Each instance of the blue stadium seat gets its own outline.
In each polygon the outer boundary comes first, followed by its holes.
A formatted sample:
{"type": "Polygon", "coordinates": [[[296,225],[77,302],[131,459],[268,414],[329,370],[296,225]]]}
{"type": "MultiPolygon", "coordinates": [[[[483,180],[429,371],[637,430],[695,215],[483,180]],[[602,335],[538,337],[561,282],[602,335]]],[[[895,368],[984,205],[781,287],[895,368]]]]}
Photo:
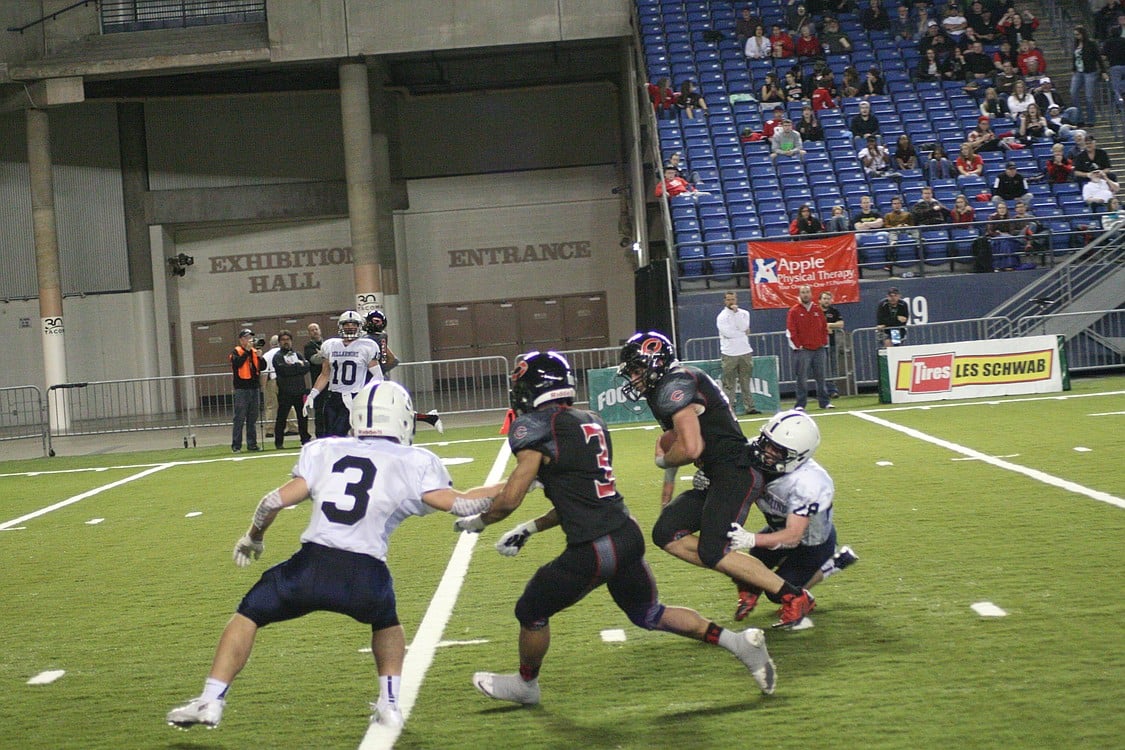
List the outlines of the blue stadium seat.
{"type": "Polygon", "coordinates": [[[704,275],[704,263],[705,253],[703,247],[698,245],[685,245],[677,248],[676,254],[677,256],[679,273],[681,277],[697,277],[704,275]]]}
{"type": "Polygon", "coordinates": [[[980,235],[979,230],[971,227],[954,227],[949,230],[950,236],[950,241],[948,247],[948,253],[951,258],[957,258],[964,262],[968,262],[972,257],[972,243],[980,235]]]}
{"type": "Polygon", "coordinates": [[[922,229],[921,233],[925,263],[929,265],[941,265],[948,262],[949,258],[948,244],[950,237],[947,229],[942,228],[938,229],[922,229]]]}

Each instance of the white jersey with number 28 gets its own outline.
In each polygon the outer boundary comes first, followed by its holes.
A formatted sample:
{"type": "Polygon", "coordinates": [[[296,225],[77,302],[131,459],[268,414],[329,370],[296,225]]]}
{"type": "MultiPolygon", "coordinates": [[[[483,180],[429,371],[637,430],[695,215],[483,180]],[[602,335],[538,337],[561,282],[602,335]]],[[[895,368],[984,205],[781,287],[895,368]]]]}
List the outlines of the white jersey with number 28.
{"type": "Polygon", "coordinates": [[[452,487],[451,477],[437,456],[424,448],[400,445],[386,438],[367,438],[338,437],[317,439],[302,448],[292,475],[306,480],[314,506],[309,524],[301,536],[301,541],[368,555],[386,561],[388,537],[406,517],[424,515],[436,510],[421,501],[422,494],[452,487]]]}

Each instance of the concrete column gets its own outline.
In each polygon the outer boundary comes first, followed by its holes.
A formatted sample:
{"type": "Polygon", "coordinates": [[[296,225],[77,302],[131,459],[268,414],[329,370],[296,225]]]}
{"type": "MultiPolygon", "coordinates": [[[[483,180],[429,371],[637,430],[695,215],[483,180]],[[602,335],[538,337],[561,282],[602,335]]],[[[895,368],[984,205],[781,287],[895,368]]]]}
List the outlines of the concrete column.
{"type": "Polygon", "coordinates": [[[372,140],[370,96],[368,89],[368,70],[363,60],[343,62],[339,68],[343,142],[356,297],[356,308],[361,312],[383,306],[382,281],[379,260],[377,208],[372,140]]]}
{"type": "MultiPolygon", "coordinates": [[[[26,114],[28,155],[39,302],[46,381],[47,387],[67,382],[65,355],[65,338],[59,257],[53,190],[49,121],[47,111],[39,109],[28,109],[26,114]]],[[[49,399],[51,430],[64,430],[69,427],[69,416],[65,397],[49,399]]]]}

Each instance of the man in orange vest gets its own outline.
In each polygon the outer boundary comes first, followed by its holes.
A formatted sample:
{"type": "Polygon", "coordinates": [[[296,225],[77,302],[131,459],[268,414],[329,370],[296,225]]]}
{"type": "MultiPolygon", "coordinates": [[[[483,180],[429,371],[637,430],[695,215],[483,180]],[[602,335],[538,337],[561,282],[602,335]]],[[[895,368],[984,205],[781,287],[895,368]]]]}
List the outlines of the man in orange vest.
{"type": "Polygon", "coordinates": [[[232,367],[233,379],[234,409],[231,450],[236,453],[242,452],[243,424],[245,424],[247,450],[253,452],[261,451],[257,438],[257,426],[261,385],[260,378],[262,363],[260,352],[253,347],[254,332],[247,328],[239,331],[239,345],[234,348],[228,358],[232,367]]]}

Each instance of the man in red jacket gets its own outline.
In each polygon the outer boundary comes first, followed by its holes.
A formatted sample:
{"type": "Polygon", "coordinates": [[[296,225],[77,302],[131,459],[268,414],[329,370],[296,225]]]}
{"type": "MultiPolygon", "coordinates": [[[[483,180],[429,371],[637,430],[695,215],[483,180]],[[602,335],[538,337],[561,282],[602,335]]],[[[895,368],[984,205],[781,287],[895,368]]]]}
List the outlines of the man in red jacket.
{"type": "Polygon", "coordinates": [[[799,302],[790,309],[787,316],[787,334],[792,345],[796,383],[796,409],[804,409],[807,401],[807,383],[810,367],[816,386],[816,395],[821,409],[835,409],[829,398],[825,377],[827,360],[828,329],[826,318],[820,306],[814,303],[811,287],[806,285],[799,288],[799,302]]]}

